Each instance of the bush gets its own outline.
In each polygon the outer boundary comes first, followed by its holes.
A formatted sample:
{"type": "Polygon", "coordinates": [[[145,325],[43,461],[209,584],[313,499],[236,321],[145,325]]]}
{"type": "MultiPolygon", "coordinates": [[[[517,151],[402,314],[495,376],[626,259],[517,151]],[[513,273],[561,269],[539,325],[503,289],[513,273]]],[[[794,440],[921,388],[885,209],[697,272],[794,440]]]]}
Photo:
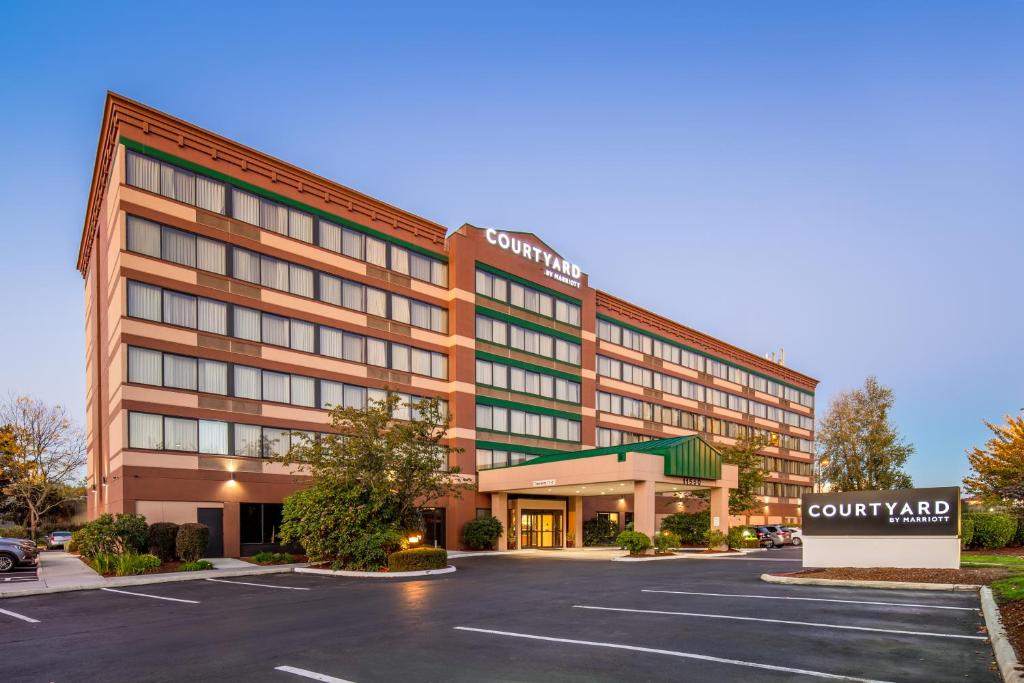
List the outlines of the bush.
{"type": "Polygon", "coordinates": [[[69,553],[73,553],[77,552],[77,547],[75,543],[73,538],[65,543],[64,547],[65,551],[69,553]]]}
{"type": "Polygon", "coordinates": [[[254,562],[260,564],[289,564],[294,562],[294,557],[290,553],[270,552],[264,551],[255,554],[250,559],[254,562]]]}
{"type": "Polygon", "coordinates": [[[144,516],[128,513],[120,513],[116,515],[105,513],[72,534],[72,539],[79,553],[87,559],[92,559],[101,554],[121,554],[128,553],[135,554],[143,552],[147,549],[148,534],[144,516]]]}
{"type": "Polygon", "coordinates": [[[115,556],[114,568],[116,576],[128,576],[149,573],[159,568],[161,564],[160,558],[150,554],[143,554],[125,553],[120,555],[115,556]]]}
{"type": "Polygon", "coordinates": [[[117,565],[117,556],[112,553],[97,553],[91,560],[89,564],[96,572],[104,575],[114,573],[117,565]]]}
{"type": "Polygon", "coordinates": [[[960,534],[961,542],[961,548],[967,549],[971,545],[974,533],[974,520],[972,515],[968,514],[961,517],[961,530],[960,534]]]}
{"type": "Polygon", "coordinates": [[[699,545],[704,543],[706,533],[710,528],[710,514],[707,510],[702,512],[691,513],[682,512],[669,515],[662,520],[661,529],[673,532],[679,536],[682,545],[699,545]]]}
{"type": "Polygon", "coordinates": [[[978,512],[969,514],[973,519],[974,528],[971,544],[971,548],[992,549],[1005,547],[1014,537],[1017,527],[1017,519],[1009,514],[1001,513],[978,512]]]}
{"type": "Polygon", "coordinates": [[[1014,546],[1024,546],[1024,516],[1016,516],[1017,524],[1016,531],[1009,545],[1014,546]]]}
{"type": "Polygon", "coordinates": [[[150,525],[148,533],[148,547],[149,553],[158,557],[165,562],[170,562],[175,560],[176,556],[176,539],[179,527],[177,524],[168,522],[158,522],[150,525]]]}
{"type": "Polygon", "coordinates": [[[344,488],[324,483],[315,483],[310,487],[285,498],[282,524],[279,538],[282,543],[298,543],[313,561],[330,560],[334,569],[377,570],[387,565],[387,556],[404,548],[405,536],[397,524],[387,521],[399,518],[388,502],[372,498],[370,492],[357,485],[344,488]]]}
{"type": "Polygon", "coordinates": [[[28,538],[28,531],[25,527],[19,526],[11,526],[7,527],[0,527],[0,537],[5,538],[10,538],[23,539],[28,538]]]}
{"type": "Polygon", "coordinates": [[[209,541],[209,529],[206,525],[197,523],[186,523],[179,526],[175,541],[176,554],[183,562],[194,562],[200,559],[206,553],[209,541]]]}
{"type": "Polygon", "coordinates": [[[680,541],[678,535],[670,531],[661,531],[652,536],[652,542],[658,553],[669,553],[671,549],[679,547],[680,541]]]}
{"type": "Polygon", "coordinates": [[[706,533],[704,539],[706,547],[711,550],[714,550],[728,545],[728,538],[726,534],[717,529],[709,529],[706,533]]]}
{"type": "Polygon", "coordinates": [[[466,546],[475,550],[488,550],[493,549],[503,531],[503,525],[497,517],[487,516],[473,519],[467,522],[463,529],[463,539],[466,546]]]}
{"type": "Polygon", "coordinates": [[[591,546],[614,545],[616,536],[619,532],[617,525],[606,518],[596,517],[592,519],[585,521],[583,525],[583,546],[591,546]]]}
{"type": "Polygon", "coordinates": [[[388,570],[392,572],[417,571],[443,568],[447,566],[447,551],[442,548],[420,547],[394,552],[387,557],[388,570]]]}
{"type": "Polygon", "coordinates": [[[112,527],[114,538],[115,547],[118,553],[126,554],[136,554],[143,553],[147,550],[148,542],[148,527],[144,516],[131,513],[120,513],[114,516],[112,527]]]}
{"type": "Polygon", "coordinates": [[[630,531],[622,531],[616,539],[616,544],[629,551],[631,556],[639,556],[652,546],[651,540],[647,535],[640,532],[630,531]]]}
{"type": "Polygon", "coordinates": [[[727,535],[727,544],[730,549],[735,549],[745,547],[758,547],[756,534],[747,526],[736,526],[730,528],[727,535]],[[745,545],[745,542],[753,537],[754,542],[753,546],[745,545]]]}
{"type": "Polygon", "coordinates": [[[185,563],[179,566],[178,571],[188,572],[192,571],[209,570],[214,569],[213,563],[207,560],[200,560],[198,561],[185,563]]]}

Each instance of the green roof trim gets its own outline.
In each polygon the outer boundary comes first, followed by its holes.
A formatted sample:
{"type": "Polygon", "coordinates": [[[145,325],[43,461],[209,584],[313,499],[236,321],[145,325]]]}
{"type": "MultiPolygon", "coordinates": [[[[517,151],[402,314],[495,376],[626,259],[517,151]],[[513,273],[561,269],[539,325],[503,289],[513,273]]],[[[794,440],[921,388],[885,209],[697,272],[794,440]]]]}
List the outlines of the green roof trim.
{"type": "Polygon", "coordinates": [[[692,435],[654,440],[624,445],[590,449],[573,452],[554,453],[539,456],[531,460],[516,464],[510,467],[523,467],[557,461],[581,459],[606,455],[617,455],[620,461],[625,461],[627,453],[647,453],[662,456],[665,460],[664,472],[667,476],[688,477],[712,480],[721,479],[722,454],[699,436],[692,435]]]}
{"type": "Polygon", "coordinates": [[[519,410],[536,414],[540,414],[563,418],[577,421],[581,421],[581,414],[569,412],[523,403],[515,402],[486,396],[476,395],[476,404],[519,410]]]}
{"type": "Polygon", "coordinates": [[[518,283],[526,287],[532,288],[569,302],[582,306],[582,300],[563,293],[519,276],[512,274],[480,261],[476,261],[476,267],[490,273],[518,283]]]}
{"type": "Polygon", "coordinates": [[[131,139],[121,136],[119,142],[129,149],[160,159],[167,162],[230,184],[236,187],[308,212],[358,231],[447,263],[448,259],[447,255],[431,250],[328,212],[324,211],[225,174],[170,154],[131,139]]]}
{"type": "Polygon", "coordinates": [[[581,383],[581,376],[549,368],[494,354],[479,350],[476,350],[476,358],[487,361],[496,362],[526,370],[561,378],[581,383]]]}
{"type": "Polygon", "coordinates": [[[598,312],[597,318],[648,336],[663,342],[742,370],[801,392],[814,396],[815,392],[797,386],[734,362],[714,355],[705,351],[687,345],[678,341],[667,338],[649,330],[628,323],[598,312]]]}
{"type": "Polygon", "coordinates": [[[477,304],[475,308],[477,313],[485,315],[492,318],[523,327],[541,333],[560,338],[566,341],[570,341],[577,344],[582,344],[582,338],[529,321],[518,318],[477,304]]]}

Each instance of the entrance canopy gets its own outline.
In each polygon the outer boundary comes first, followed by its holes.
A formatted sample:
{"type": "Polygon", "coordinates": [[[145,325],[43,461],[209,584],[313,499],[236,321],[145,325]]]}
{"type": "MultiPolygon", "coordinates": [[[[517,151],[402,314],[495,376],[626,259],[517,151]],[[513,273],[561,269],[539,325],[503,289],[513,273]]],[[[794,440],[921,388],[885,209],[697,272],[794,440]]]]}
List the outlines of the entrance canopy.
{"type": "Polygon", "coordinates": [[[486,492],[549,494],[558,496],[621,495],[633,492],[635,482],[651,482],[659,494],[722,487],[736,487],[735,468],[728,465],[723,466],[720,452],[698,436],[683,436],[631,444],[544,455],[507,467],[479,471],[479,491],[486,492]]]}

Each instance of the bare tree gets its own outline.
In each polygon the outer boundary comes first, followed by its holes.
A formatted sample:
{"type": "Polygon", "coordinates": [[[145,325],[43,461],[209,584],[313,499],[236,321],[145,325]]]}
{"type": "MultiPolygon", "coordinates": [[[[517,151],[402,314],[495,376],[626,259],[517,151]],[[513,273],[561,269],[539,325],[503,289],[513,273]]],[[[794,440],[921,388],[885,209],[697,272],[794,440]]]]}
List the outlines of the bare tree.
{"type": "Polygon", "coordinates": [[[86,462],[86,441],[84,433],[74,422],[63,405],[50,406],[34,398],[26,396],[9,396],[0,408],[0,424],[13,438],[4,458],[6,469],[3,493],[14,498],[27,509],[33,539],[42,516],[74,497],[70,487],[81,478],[82,469],[86,462]]]}

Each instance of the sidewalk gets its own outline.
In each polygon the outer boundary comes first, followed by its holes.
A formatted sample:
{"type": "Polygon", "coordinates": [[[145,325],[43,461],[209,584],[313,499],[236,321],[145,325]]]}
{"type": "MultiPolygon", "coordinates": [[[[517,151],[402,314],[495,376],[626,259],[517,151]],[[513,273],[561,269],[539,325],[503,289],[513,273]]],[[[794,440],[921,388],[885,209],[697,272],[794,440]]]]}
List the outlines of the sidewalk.
{"type": "Polygon", "coordinates": [[[308,566],[305,564],[293,564],[260,566],[232,558],[208,558],[214,565],[216,569],[191,572],[180,572],[104,578],[87,566],[76,556],[61,552],[40,553],[39,580],[12,584],[10,588],[0,587],[0,599],[50,593],[109,588],[195,580],[293,572],[294,568],[308,566]]]}

